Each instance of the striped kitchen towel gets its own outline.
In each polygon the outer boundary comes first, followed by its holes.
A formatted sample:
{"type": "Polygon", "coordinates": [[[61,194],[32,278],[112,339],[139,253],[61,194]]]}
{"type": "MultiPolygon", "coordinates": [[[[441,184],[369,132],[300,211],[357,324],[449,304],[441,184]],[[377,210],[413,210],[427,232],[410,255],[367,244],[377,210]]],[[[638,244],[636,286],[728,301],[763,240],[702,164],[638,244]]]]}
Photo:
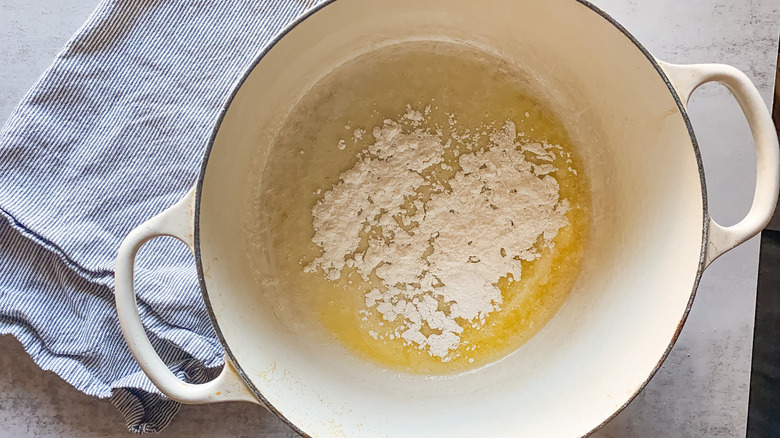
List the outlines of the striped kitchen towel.
{"type": "MultiPolygon", "coordinates": [[[[57,56],[51,66],[24,97],[0,132],[0,333],[15,335],[40,367],[54,372],[78,389],[90,395],[111,399],[126,417],[129,430],[152,433],[165,427],[178,410],[178,404],[161,396],[135,363],[125,344],[119,328],[113,299],[113,264],[120,241],[133,228],[180,199],[196,179],[203,152],[218,113],[233,84],[263,46],[289,22],[314,4],[311,0],[224,0],[220,1],[152,0],[103,0],[57,56]]],[[[143,247],[137,261],[136,284],[141,315],[155,347],[178,375],[192,383],[208,380],[225,359],[200,297],[192,255],[180,242],[160,237],[143,247]]]]}

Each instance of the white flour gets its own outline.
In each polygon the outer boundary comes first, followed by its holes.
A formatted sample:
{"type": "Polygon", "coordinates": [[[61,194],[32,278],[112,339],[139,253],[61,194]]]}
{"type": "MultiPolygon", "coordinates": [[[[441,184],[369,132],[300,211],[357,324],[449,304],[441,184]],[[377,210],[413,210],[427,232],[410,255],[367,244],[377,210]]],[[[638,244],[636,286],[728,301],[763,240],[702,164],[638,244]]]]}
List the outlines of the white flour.
{"type": "Polygon", "coordinates": [[[501,128],[488,131],[490,142],[485,150],[462,153],[456,160],[460,168],[446,184],[437,183],[430,175],[434,165],[446,169],[445,156],[452,143],[440,134],[414,127],[425,121],[425,114],[409,108],[401,123],[389,119],[373,130],[375,142],[360,154],[354,167],[342,173],[339,180],[313,208],[314,241],[323,253],[304,268],[307,273],[321,269],[330,280],[338,280],[345,271],[352,269],[377,286],[365,295],[366,307],[379,312],[386,321],[401,321],[392,337],[399,337],[445,362],[451,359],[450,352],[460,344],[460,334],[467,325],[478,327],[489,313],[501,309],[502,295],[496,284],[500,278],[509,275],[512,282],[521,279],[521,261],[537,259],[541,245],[548,245],[567,221],[568,200],[560,200],[558,182],[550,173],[556,170],[550,162],[555,158],[554,146],[544,143],[522,143],[513,123],[507,121],[501,128]],[[535,164],[525,159],[533,156],[535,164]]]}

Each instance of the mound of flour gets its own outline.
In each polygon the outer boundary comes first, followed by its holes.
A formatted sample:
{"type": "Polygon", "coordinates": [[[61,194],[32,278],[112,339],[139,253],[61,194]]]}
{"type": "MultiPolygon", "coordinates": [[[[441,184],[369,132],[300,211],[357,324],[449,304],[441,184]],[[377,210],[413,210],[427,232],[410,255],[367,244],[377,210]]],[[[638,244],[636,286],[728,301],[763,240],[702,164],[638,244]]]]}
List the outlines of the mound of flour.
{"type": "Polygon", "coordinates": [[[489,147],[458,156],[456,169],[449,168],[444,159],[452,141],[437,133],[417,127],[425,116],[410,108],[402,118],[406,124],[390,120],[373,129],[374,142],[359,155],[357,163],[339,176],[339,180],[313,208],[314,243],[321,248],[322,254],[305,267],[306,273],[322,270],[329,280],[338,280],[345,269],[352,269],[377,287],[365,293],[366,308],[377,310],[386,321],[401,321],[394,335],[444,361],[451,359],[449,353],[459,346],[464,326],[479,326],[489,313],[501,309],[502,295],[495,283],[508,274],[511,282],[521,279],[521,261],[539,258],[539,243],[547,246],[567,222],[568,201],[560,199],[558,182],[552,175],[556,147],[545,143],[521,143],[515,125],[509,122],[489,133],[489,147]],[[430,175],[435,166],[456,171],[451,179],[442,183],[430,175]],[[534,164],[526,159],[527,154],[534,156],[534,164]]]}

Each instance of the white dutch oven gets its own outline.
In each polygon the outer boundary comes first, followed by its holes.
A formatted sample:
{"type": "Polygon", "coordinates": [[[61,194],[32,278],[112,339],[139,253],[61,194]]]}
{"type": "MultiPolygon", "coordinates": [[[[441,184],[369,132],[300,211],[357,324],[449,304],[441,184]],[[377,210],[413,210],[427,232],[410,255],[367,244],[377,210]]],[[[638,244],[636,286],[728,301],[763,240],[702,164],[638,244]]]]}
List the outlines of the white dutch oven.
{"type": "Polygon", "coordinates": [[[135,229],[121,245],[116,265],[116,297],[121,325],[128,343],[142,369],[164,394],[187,404],[242,400],[263,405],[300,433],[315,436],[469,437],[475,436],[577,437],[596,429],[629,402],[657,370],[681,330],[703,270],[718,256],[760,232],[774,210],[778,189],[778,144],[768,111],[755,88],[744,74],[726,65],[671,65],[656,60],[622,27],[603,12],[581,0],[425,0],[341,0],[324,3],[291,25],[260,55],[237,85],[216,127],[196,186],[181,202],[135,229]],[[462,375],[430,377],[391,373],[324,345],[321,351],[306,347],[285,330],[256,291],[247,255],[246,210],[253,202],[251,178],[260,179],[270,142],[290,108],[308,88],[339,64],[378,47],[408,40],[448,40],[484,47],[516,63],[547,92],[547,102],[560,116],[580,150],[592,189],[593,216],[591,237],[579,281],[560,311],[533,339],[502,361],[462,375]],[[134,256],[144,242],[162,234],[183,240],[195,252],[204,299],[229,361],[217,380],[200,385],[182,383],[166,368],[147,339],[136,309],[132,281],[134,256]],[[702,164],[686,110],[687,99],[696,87],[711,80],[725,84],[740,104],[751,127],[758,160],[755,200],[745,219],[731,227],[720,226],[709,217],[702,164]]]}

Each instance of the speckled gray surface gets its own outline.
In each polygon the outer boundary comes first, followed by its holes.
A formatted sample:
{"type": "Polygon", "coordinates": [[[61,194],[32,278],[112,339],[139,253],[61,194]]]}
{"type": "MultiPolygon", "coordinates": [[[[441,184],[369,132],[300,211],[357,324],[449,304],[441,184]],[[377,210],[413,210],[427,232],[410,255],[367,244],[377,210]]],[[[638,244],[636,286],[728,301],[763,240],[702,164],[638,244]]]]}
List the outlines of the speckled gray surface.
{"type": "MultiPolygon", "coordinates": [[[[716,261],[705,273],[689,319],[674,350],[657,375],[630,406],[593,436],[597,437],[722,437],[745,436],[758,248],[755,239],[716,261]]],[[[673,62],[724,62],[742,69],[755,81],[766,101],[770,103],[780,26],[780,3],[776,0],[596,0],[596,4],[614,16],[659,58],[673,62]]],[[[13,338],[0,336],[0,437],[109,437],[128,436],[121,417],[109,402],[84,396],[52,374],[38,369],[13,338]]],[[[74,0],[0,0],[0,120],[4,120],[73,31],[84,21],[95,4],[74,0]]],[[[738,107],[721,86],[706,85],[694,95],[689,110],[702,148],[713,216],[725,224],[735,223],[750,208],[755,168],[749,133],[738,107]]],[[[162,436],[214,437],[251,436],[286,437],[295,435],[268,412],[247,403],[203,406],[186,406],[162,436]]]]}

